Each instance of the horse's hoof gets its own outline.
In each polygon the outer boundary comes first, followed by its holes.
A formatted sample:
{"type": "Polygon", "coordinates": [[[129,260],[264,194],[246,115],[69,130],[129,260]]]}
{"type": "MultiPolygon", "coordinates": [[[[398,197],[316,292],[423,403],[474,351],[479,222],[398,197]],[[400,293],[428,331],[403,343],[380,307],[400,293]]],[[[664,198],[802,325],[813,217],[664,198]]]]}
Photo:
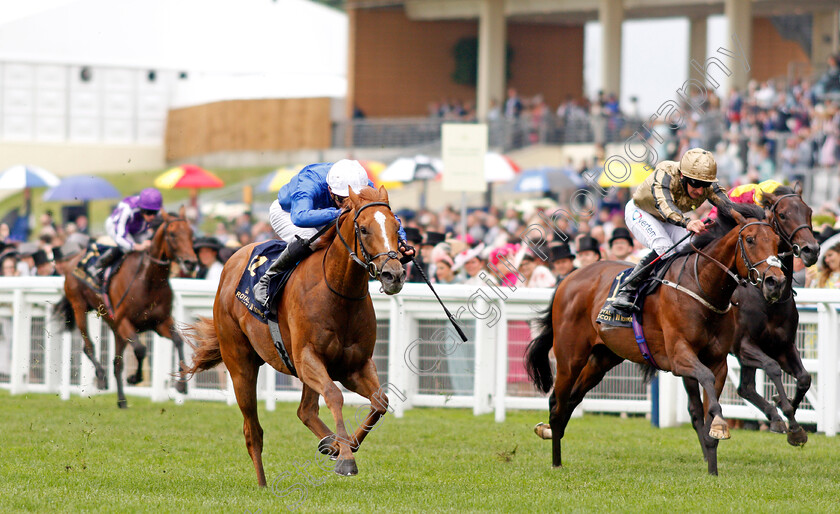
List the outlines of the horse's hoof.
{"type": "Polygon", "coordinates": [[[127,401],[125,400],[118,400],[118,408],[122,409],[126,409],[128,408],[127,401]]]}
{"type": "Polygon", "coordinates": [[[187,383],[184,381],[179,380],[175,382],[175,388],[178,393],[182,394],[186,394],[187,392],[187,383]]]}
{"type": "Polygon", "coordinates": [[[358,469],[354,459],[343,459],[337,461],[335,468],[335,473],[341,476],[354,476],[358,474],[358,469]]]}
{"type": "Polygon", "coordinates": [[[719,440],[725,440],[731,437],[726,421],[720,416],[715,416],[710,427],[709,436],[714,439],[719,440]]]}
{"type": "Polygon", "coordinates": [[[100,390],[106,390],[108,389],[108,385],[107,380],[103,378],[104,379],[97,379],[97,388],[100,390]]]}
{"type": "Polygon", "coordinates": [[[769,429],[771,432],[776,433],[782,434],[787,432],[787,427],[784,421],[780,420],[771,421],[769,429]]]}
{"type": "Polygon", "coordinates": [[[126,378],[126,382],[130,385],[135,385],[141,382],[143,378],[139,378],[134,375],[131,375],[126,378]]]}
{"type": "Polygon", "coordinates": [[[552,431],[549,425],[542,422],[540,422],[535,425],[534,430],[537,436],[545,440],[552,440],[552,431]]]}
{"type": "Polygon", "coordinates": [[[336,460],[338,453],[339,453],[337,448],[333,446],[336,441],[333,433],[321,439],[318,444],[318,451],[322,454],[330,456],[332,460],[336,460]]]}
{"type": "Polygon", "coordinates": [[[799,426],[798,430],[789,432],[787,436],[788,443],[793,446],[803,446],[807,443],[808,439],[807,432],[799,426]]]}

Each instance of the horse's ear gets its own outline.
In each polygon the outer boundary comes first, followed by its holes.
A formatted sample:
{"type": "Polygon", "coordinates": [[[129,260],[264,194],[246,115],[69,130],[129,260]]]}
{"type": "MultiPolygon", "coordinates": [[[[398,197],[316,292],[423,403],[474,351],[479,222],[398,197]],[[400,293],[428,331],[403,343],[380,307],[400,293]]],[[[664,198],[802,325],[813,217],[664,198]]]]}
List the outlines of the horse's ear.
{"type": "Polygon", "coordinates": [[[730,209],[730,214],[733,219],[737,224],[741,225],[746,223],[746,219],[743,215],[733,208],[734,209],[730,209]]]}
{"type": "Polygon", "coordinates": [[[769,206],[774,204],[777,200],[777,196],[773,193],[768,192],[764,192],[761,197],[761,202],[762,206],[769,206]]]}
{"type": "Polygon", "coordinates": [[[354,208],[357,208],[359,204],[359,196],[354,192],[352,188],[349,188],[349,197],[354,208]]]}
{"type": "Polygon", "coordinates": [[[389,203],[389,198],[388,193],[384,185],[379,187],[379,197],[380,201],[385,203],[389,203]]]}
{"type": "Polygon", "coordinates": [[[794,193],[797,194],[801,196],[803,188],[802,185],[800,181],[796,181],[794,184],[793,189],[794,193]]]}
{"type": "Polygon", "coordinates": [[[186,217],[186,209],[184,205],[181,205],[179,210],[178,212],[178,216],[183,219],[187,218],[186,217]]]}
{"type": "Polygon", "coordinates": [[[163,220],[168,222],[170,219],[169,213],[164,209],[159,212],[161,212],[161,216],[163,220]]]}

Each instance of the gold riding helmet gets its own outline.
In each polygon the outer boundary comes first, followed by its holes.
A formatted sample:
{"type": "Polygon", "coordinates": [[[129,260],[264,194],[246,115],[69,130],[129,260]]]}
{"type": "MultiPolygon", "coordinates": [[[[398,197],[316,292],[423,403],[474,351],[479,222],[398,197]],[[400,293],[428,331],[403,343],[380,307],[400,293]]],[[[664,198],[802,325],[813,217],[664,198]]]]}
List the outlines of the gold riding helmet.
{"type": "Polygon", "coordinates": [[[699,148],[694,148],[685,152],[680,161],[679,165],[679,169],[683,176],[692,179],[708,183],[717,182],[716,173],[717,175],[717,166],[712,153],[706,150],[699,148]]]}

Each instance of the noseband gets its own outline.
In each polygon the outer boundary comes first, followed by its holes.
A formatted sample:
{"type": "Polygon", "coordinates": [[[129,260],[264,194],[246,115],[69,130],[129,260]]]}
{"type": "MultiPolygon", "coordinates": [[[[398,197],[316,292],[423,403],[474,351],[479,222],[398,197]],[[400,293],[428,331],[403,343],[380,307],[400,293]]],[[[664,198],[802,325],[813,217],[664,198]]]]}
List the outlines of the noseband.
{"type": "Polygon", "coordinates": [[[807,229],[811,231],[813,236],[813,230],[809,224],[803,224],[798,226],[788,235],[778,220],[777,208],[782,199],[790,197],[797,197],[802,198],[797,194],[792,193],[779,196],[769,209],[773,215],[773,228],[786,244],[791,247],[792,251],[779,254],[780,258],[786,256],[792,253],[792,256],[799,257],[801,252],[801,247],[798,245],[793,243],[793,238],[798,231],[803,229],[807,229]]]}
{"type": "MultiPolygon", "coordinates": [[[[351,211],[347,210],[340,213],[335,222],[336,233],[339,239],[347,250],[352,260],[366,270],[371,279],[379,279],[383,268],[391,260],[399,260],[399,255],[397,251],[382,252],[372,255],[366,249],[361,239],[360,229],[357,221],[360,214],[365,208],[377,206],[385,207],[391,210],[389,204],[384,202],[371,202],[358,209],[353,219],[356,251],[352,248],[348,244],[341,233],[339,223],[343,215],[351,211]],[[374,261],[381,256],[387,256],[381,267],[377,267],[374,261]],[[358,255],[360,253],[362,258],[360,259],[358,255]]],[[[351,300],[362,300],[368,296],[367,289],[362,296],[356,297],[349,297],[335,290],[329,283],[326,278],[326,269],[325,265],[327,252],[324,252],[324,256],[322,260],[322,267],[324,271],[325,282],[330,291],[343,298],[351,300]]]]}

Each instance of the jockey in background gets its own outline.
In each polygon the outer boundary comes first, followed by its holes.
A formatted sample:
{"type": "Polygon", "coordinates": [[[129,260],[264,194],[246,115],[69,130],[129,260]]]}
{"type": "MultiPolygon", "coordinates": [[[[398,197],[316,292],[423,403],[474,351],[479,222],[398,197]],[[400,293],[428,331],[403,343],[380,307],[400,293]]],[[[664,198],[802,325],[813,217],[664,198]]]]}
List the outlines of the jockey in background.
{"type": "MultiPolygon", "coordinates": [[[[272,278],[282,271],[290,269],[298,262],[312,254],[310,239],[318,232],[318,228],[334,222],[341,212],[340,207],[348,196],[351,188],[358,194],[364,186],[375,187],[369,179],[365,170],[358,161],[344,159],[334,163],[319,163],[306,166],[278,191],[278,199],[273,202],[269,211],[269,220],[272,227],[279,237],[289,244],[277,259],[268,269],[254,289],[255,300],[265,306],[268,302],[268,286],[272,278]]],[[[401,260],[404,265],[415,254],[414,248],[406,243],[406,234],[398,217],[400,225],[399,232],[401,260]]]]}
{"type": "MultiPolygon", "coordinates": [[[[762,206],[763,193],[774,193],[778,187],[784,186],[781,183],[774,180],[767,180],[758,184],[752,183],[742,185],[734,188],[729,192],[728,196],[733,203],[748,203],[762,206]]],[[[717,209],[715,206],[710,212],[709,217],[714,219],[717,215],[717,209]]]]}
{"type": "Polygon", "coordinates": [[[149,231],[149,225],[159,213],[162,207],[162,195],[156,188],[148,188],[141,191],[139,195],[127,197],[120,202],[106,221],[105,226],[107,234],[114,240],[117,246],[111,247],[102,254],[96,262],[88,266],[87,270],[90,275],[101,283],[102,273],[106,267],[117,260],[125,253],[133,251],[145,251],[150,247],[151,243],[149,231]]]}

